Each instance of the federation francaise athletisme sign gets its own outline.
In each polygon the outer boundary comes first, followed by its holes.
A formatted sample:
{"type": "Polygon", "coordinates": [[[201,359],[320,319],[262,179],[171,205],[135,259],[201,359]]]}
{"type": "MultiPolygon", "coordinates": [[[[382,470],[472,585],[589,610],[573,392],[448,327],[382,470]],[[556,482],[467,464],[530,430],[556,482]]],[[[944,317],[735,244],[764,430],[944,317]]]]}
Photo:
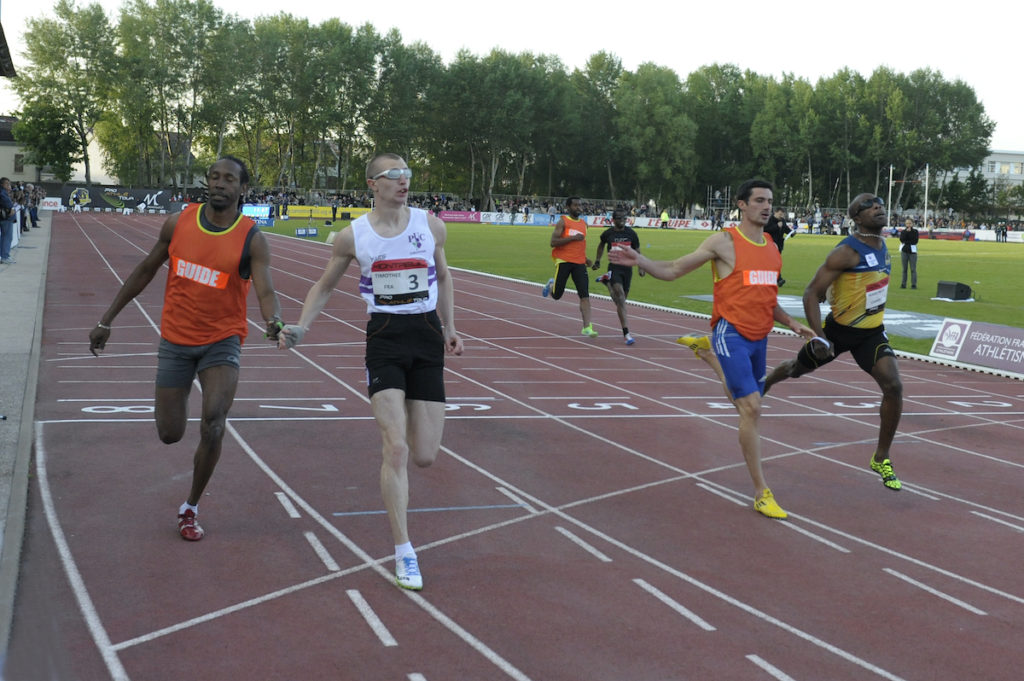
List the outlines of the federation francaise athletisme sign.
{"type": "Polygon", "coordinates": [[[937,334],[929,355],[933,357],[1007,371],[1024,375],[1024,330],[1006,326],[946,318],[937,334]]]}

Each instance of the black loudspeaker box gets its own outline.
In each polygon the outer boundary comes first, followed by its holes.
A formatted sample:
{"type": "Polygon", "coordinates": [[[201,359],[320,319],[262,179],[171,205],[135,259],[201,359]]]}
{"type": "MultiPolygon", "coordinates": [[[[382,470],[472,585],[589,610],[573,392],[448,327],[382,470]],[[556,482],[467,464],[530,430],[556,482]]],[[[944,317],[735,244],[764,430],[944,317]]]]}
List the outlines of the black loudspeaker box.
{"type": "Polygon", "coordinates": [[[936,297],[957,300],[966,300],[972,297],[972,288],[964,283],[948,281],[939,281],[938,284],[936,297]]]}

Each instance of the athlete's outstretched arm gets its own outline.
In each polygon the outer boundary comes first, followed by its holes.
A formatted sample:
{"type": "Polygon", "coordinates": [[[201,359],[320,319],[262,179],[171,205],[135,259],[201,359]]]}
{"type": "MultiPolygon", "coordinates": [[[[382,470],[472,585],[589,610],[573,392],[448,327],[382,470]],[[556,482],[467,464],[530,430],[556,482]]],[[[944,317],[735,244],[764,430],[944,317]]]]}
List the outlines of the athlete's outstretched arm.
{"type": "Polygon", "coordinates": [[[169,259],[169,247],[180,212],[174,213],[167,218],[162,226],[157,241],[147,255],[134,269],[122,285],[111,304],[101,317],[97,325],[90,332],[90,350],[94,355],[98,355],[98,351],[104,349],[110,334],[110,327],[121,310],[147,287],[161,267],[169,259]]]}
{"type": "Polygon", "coordinates": [[[318,281],[313,284],[306,296],[298,322],[293,325],[285,325],[279,336],[279,349],[289,349],[299,343],[313,321],[323,309],[329,299],[331,294],[355,256],[355,247],[353,233],[350,226],[343,229],[337,236],[333,245],[331,257],[318,281]]]}

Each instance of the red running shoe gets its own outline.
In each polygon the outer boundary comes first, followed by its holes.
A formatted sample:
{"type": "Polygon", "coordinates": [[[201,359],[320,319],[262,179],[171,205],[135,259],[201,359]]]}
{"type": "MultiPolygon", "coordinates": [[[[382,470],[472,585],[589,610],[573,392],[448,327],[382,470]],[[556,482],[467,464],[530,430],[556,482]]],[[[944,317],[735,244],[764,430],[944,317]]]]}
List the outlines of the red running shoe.
{"type": "Polygon", "coordinates": [[[204,531],[198,523],[196,514],[191,509],[187,509],[184,514],[178,515],[178,525],[180,536],[187,541],[198,541],[202,539],[204,535],[204,531]]]}

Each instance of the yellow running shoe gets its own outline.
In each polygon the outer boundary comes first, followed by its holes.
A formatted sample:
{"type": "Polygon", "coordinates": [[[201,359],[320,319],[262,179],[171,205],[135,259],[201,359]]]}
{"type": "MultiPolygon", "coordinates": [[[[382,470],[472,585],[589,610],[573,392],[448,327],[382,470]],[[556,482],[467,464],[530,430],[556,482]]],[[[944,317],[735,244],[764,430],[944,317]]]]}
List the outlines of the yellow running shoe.
{"type": "Polygon", "coordinates": [[[876,462],[872,456],[870,464],[872,470],[880,474],[883,483],[886,487],[895,491],[899,491],[902,487],[902,483],[897,477],[894,472],[890,459],[885,459],[881,462],[876,462]]]}
{"type": "Polygon", "coordinates": [[[699,337],[687,335],[677,338],[676,343],[687,346],[694,351],[696,357],[700,357],[698,350],[711,350],[710,336],[703,336],[699,337]]]}
{"type": "Polygon", "coordinates": [[[788,517],[788,513],[781,508],[774,499],[772,492],[766,487],[762,494],[754,500],[754,509],[761,514],[771,518],[780,519],[784,519],[788,517]]]}
{"type": "Polygon", "coordinates": [[[581,332],[582,335],[593,338],[598,336],[598,332],[594,329],[592,324],[583,328],[581,332]]]}

